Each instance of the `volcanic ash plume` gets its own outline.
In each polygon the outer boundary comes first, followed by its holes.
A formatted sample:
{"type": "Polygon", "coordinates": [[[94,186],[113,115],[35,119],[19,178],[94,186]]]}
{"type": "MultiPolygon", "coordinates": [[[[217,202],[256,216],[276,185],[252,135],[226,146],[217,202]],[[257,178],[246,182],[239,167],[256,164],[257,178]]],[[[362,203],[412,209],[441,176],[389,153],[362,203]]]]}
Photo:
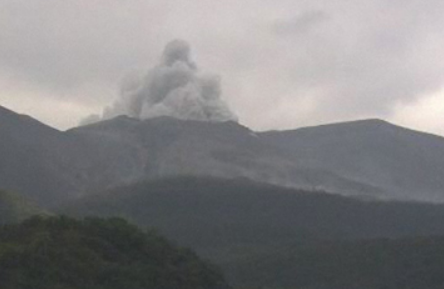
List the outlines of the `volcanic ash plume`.
{"type": "Polygon", "coordinates": [[[120,115],[127,115],[135,118],[144,119],[162,116],[168,116],[180,119],[219,122],[237,120],[235,116],[221,98],[220,78],[216,76],[199,73],[197,68],[190,58],[190,47],[185,41],[175,40],[166,45],[160,63],[143,76],[128,77],[121,86],[120,97],[112,106],[105,108],[102,119],[108,119],[120,115]]]}

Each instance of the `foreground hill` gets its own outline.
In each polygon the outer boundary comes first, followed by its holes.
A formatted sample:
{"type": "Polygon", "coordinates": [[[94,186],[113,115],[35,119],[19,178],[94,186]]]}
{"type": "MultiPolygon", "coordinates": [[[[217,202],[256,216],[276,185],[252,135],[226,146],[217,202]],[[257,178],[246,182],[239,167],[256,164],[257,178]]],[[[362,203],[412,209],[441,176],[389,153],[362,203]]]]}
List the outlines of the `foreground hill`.
{"type": "Polygon", "coordinates": [[[20,195],[7,192],[0,190],[0,225],[10,223],[16,223],[21,221],[31,216],[38,215],[44,215],[47,213],[42,210],[20,195]]]}
{"type": "Polygon", "coordinates": [[[238,245],[248,245],[252,246],[318,239],[346,239],[415,236],[420,235],[424,236],[444,234],[444,206],[412,203],[364,201],[333,195],[289,189],[243,180],[227,180],[208,178],[173,178],[121,187],[110,191],[85,198],[60,209],[61,212],[79,216],[93,215],[104,216],[116,215],[125,217],[144,227],[156,227],[169,237],[202,252],[206,252],[216,248],[225,248],[238,245]]]}
{"type": "Polygon", "coordinates": [[[132,288],[175,289],[179,288],[190,289],[200,288],[211,289],[224,289],[229,288],[217,271],[200,260],[190,251],[174,247],[161,237],[153,233],[144,233],[121,219],[88,219],[78,221],[64,217],[55,217],[51,218],[34,218],[26,221],[22,224],[0,228],[0,289],[42,289],[55,288],[78,289],[113,289],[132,288]]]}
{"type": "Polygon", "coordinates": [[[244,252],[241,258],[233,259],[226,258],[225,262],[221,262],[227,276],[236,284],[242,288],[263,288],[300,289],[304,288],[317,289],[342,289],[346,288],[377,289],[385,288],[390,289],[416,289],[420,288],[435,289],[444,288],[444,237],[436,237],[432,238],[383,239],[360,241],[334,242],[317,242],[309,244],[300,244],[264,250],[252,250],[244,252]]]}
{"type": "Polygon", "coordinates": [[[334,195],[283,188],[244,180],[227,180],[208,178],[172,178],[116,188],[98,195],[90,196],[62,208],[61,212],[77,216],[123,216],[143,227],[155,227],[165,235],[181,244],[191,247],[223,268],[231,283],[246,288],[358,288],[374,289],[379,288],[438,288],[443,276],[441,253],[444,249],[444,241],[433,236],[444,235],[444,206],[414,203],[367,201],[334,195]],[[418,277],[425,270],[425,281],[418,277]],[[402,276],[403,269],[409,276],[402,276]],[[393,240],[384,240],[379,238],[389,238],[393,240]],[[413,287],[403,286],[410,283],[413,287]]]}

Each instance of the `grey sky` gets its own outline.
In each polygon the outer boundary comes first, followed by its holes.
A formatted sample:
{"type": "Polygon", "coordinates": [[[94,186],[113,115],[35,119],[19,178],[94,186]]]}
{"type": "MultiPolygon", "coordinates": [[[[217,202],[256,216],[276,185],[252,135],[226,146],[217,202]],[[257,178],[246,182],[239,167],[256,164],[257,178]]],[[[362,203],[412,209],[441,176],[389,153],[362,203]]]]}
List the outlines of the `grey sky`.
{"type": "Polygon", "coordinates": [[[98,113],[117,98],[119,84],[124,76],[135,70],[147,70],[156,64],[165,44],[178,37],[189,42],[192,49],[192,57],[202,70],[219,74],[222,78],[223,97],[244,125],[257,129],[284,129],[329,122],[366,118],[382,118],[403,125],[444,135],[444,58],[442,51],[444,44],[444,2],[437,0],[357,0],[353,1],[301,0],[226,0],[222,1],[188,0],[0,0],[0,104],[20,112],[29,114],[48,124],[61,128],[73,127],[82,118],[93,113],[98,113]]]}

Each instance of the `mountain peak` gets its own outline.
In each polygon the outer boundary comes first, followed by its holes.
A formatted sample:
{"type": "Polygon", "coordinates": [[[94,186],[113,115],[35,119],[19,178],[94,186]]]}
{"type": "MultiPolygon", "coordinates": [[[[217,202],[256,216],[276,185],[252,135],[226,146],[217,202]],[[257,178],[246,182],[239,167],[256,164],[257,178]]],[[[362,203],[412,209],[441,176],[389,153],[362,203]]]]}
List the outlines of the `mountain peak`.
{"type": "Polygon", "coordinates": [[[353,123],[358,124],[375,125],[393,125],[393,124],[385,120],[377,118],[372,118],[368,119],[364,119],[352,121],[346,122],[343,123],[353,123]]]}
{"type": "Polygon", "coordinates": [[[23,133],[21,134],[31,133],[31,131],[45,131],[55,133],[59,132],[58,130],[47,125],[27,115],[17,113],[13,111],[2,106],[0,106],[0,124],[1,122],[0,130],[5,131],[9,131],[13,133],[23,133]]]}
{"type": "Polygon", "coordinates": [[[222,130],[241,131],[250,133],[250,129],[234,121],[218,122],[213,122],[193,120],[183,120],[167,116],[163,116],[142,120],[122,115],[111,119],[102,121],[88,125],[71,129],[70,131],[76,132],[81,131],[105,131],[109,132],[114,131],[127,132],[133,129],[144,129],[156,127],[170,130],[174,129],[183,131],[184,133],[192,131],[213,131],[222,130]]]}
{"type": "Polygon", "coordinates": [[[360,128],[369,128],[384,127],[388,126],[397,127],[397,125],[391,123],[385,120],[380,119],[376,118],[373,118],[369,119],[365,119],[357,120],[332,123],[317,126],[307,127],[310,128],[319,127],[319,128],[323,127],[328,128],[336,127],[353,128],[351,127],[360,128]]]}

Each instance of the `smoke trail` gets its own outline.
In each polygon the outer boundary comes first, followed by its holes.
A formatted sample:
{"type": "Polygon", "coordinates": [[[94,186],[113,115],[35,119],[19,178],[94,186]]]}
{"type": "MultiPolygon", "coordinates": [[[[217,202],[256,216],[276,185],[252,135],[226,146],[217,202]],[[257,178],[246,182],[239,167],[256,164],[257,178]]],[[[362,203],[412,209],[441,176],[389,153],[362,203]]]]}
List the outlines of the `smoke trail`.
{"type": "MultiPolygon", "coordinates": [[[[119,99],[113,104],[105,109],[100,119],[108,119],[120,115],[127,115],[135,118],[144,119],[162,116],[168,116],[185,120],[193,120],[219,122],[232,120],[236,121],[237,117],[230,111],[228,107],[221,99],[220,77],[200,73],[190,57],[190,48],[187,42],[180,40],[174,40],[166,45],[160,63],[143,76],[130,76],[122,83],[119,99]]],[[[90,117],[86,120],[97,120],[97,117],[90,117]]]]}

